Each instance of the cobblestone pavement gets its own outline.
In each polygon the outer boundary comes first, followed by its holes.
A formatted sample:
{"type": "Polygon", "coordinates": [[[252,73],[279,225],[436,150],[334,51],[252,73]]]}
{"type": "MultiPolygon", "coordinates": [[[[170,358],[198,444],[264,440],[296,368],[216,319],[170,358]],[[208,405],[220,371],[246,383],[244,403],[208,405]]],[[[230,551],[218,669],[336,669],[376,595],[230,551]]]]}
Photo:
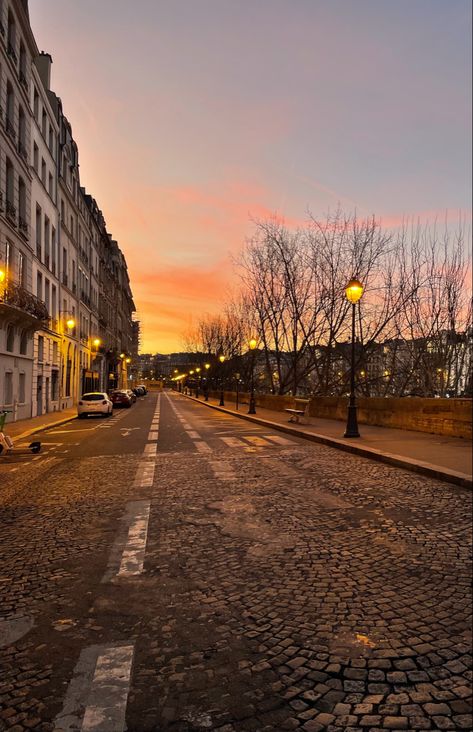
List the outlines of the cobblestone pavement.
{"type": "MultiPolygon", "coordinates": [[[[126,710],[126,728],[132,732],[218,730],[222,732],[292,730],[471,730],[471,492],[297,439],[271,443],[269,432],[193,403],[163,396],[153,485],[135,485],[145,441],[132,453],[120,458],[120,438],[116,436],[116,457],[102,458],[99,445],[92,437],[90,455],[43,458],[7,475],[0,463],[1,553],[0,660],[0,731],[81,729],[58,723],[83,649],[131,643],[134,653],[126,710]],[[143,572],[104,582],[127,506],[146,501],[151,503],[143,572]]],[[[151,397],[141,416],[148,429],[156,397],[151,397]]],[[[88,726],[85,713],[84,729],[118,732],[125,727],[88,726]]]]}

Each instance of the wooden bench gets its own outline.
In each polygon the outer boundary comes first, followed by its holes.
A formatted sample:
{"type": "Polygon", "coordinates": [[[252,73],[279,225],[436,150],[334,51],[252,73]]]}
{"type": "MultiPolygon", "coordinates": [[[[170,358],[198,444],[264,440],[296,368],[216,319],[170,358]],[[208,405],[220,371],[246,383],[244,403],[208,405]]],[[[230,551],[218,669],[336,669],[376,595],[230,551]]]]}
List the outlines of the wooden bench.
{"type": "Polygon", "coordinates": [[[299,424],[301,418],[308,418],[309,401],[296,399],[296,408],[286,408],[285,411],[291,415],[289,421],[290,422],[299,424]]]}

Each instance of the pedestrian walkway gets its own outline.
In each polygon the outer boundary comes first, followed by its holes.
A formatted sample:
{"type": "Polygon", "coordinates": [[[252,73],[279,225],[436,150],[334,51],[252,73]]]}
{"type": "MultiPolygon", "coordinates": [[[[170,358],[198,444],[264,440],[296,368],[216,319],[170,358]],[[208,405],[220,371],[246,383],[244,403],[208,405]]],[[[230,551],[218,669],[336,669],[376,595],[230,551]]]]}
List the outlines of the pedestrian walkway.
{"type": "Polygon", "coordinates": [[[60,411],[50,412],[46,414],[31,418],[5,424],[5,432],[14,440],[25,438],[45,428],[63,424],[77,417],[77,407],[76,406],[60,411]]]}
{"type": "Polygon", "coordinates": [[[311,417],[299,424],[289,423],[289,414],[283,412],[256,407],[257,415],[248,415],[248,404],[240,404],[237,412],[234,402],[226,402],[225,407],[219,407],[219,399],[211,398],[206,402],[201,398],[197,400],[208,406],[269,427],[316,442],[321,443],[349,452],[381,461],[466,487],[472,488],[472,443],[465,439],[405,430],[359,424],[360,438],[344,438],[345,425],[342,421],[311,417]]]}

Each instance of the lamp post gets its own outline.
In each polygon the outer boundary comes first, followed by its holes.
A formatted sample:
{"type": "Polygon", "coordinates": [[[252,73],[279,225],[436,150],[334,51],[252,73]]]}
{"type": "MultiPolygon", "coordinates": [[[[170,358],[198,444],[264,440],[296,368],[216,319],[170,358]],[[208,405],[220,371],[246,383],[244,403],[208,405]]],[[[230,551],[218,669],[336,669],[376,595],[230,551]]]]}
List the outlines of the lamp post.
{"type": "Polygon", "coordinates": [[[347,299],[352,305],[352,324],[351,363],[350,386],[350,393],[348,409],[346,431],[343,437],[350,438],[359,437],[357,418],[357,409],[355,391],[355,314],[356,304],[362,296],[364,289],[362,283],[353,278],[347,285],[345,289],[347,299]]]}
{"type": "Polygon", "coordinates": [[[195,370],[197,374],[196,389],[195,394],[197,399],[198,397],[199,399],[199,389],[201,382],[201,376],[200,371],[201,373],[201,368],[199,367],[198,366],[195,370]]]}
{"type": "Polygon", "coordinates": [[[224,401],[224,392],[223,371],[223,366],[225,359],[225,355],[221,354],[219,357],[219,361],[221,365],[221,370],[220,387],[221,385],[220,392],[220,399],[219,406],[225,406],[224,401]]]}
{"type": "MultiPolygon", "coordinates": [[[[209,398],[209,393],[208,376],[206,376],[205,379],[204,396],[204,400],[208,402],[209,398]]],[[[210,363],[206,363],[205,366],[207,375],[210,368],[210,363]]]]}
{"type": "Polygon", "coordinates": [[[256,414],[256,409],[254,387],[254,374],[255,354],[255,350],[257,346],[257,341],[253,338],[249,340],[248,345],[252,355],[251,360],[251,375],[250,394],[248,414],[256,414]]]}

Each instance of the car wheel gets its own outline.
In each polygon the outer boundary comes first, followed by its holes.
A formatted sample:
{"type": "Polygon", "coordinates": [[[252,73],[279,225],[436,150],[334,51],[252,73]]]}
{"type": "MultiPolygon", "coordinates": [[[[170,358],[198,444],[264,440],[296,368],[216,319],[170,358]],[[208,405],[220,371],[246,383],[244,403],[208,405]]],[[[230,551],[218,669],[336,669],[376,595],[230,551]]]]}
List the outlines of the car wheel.
{"type": "Polygon", "coordinates": [[[78,413],[78,418],[80,419],[84,419],[86,416],[86,414],[84,413],[80,413],[79,415],[78,413]]]}

